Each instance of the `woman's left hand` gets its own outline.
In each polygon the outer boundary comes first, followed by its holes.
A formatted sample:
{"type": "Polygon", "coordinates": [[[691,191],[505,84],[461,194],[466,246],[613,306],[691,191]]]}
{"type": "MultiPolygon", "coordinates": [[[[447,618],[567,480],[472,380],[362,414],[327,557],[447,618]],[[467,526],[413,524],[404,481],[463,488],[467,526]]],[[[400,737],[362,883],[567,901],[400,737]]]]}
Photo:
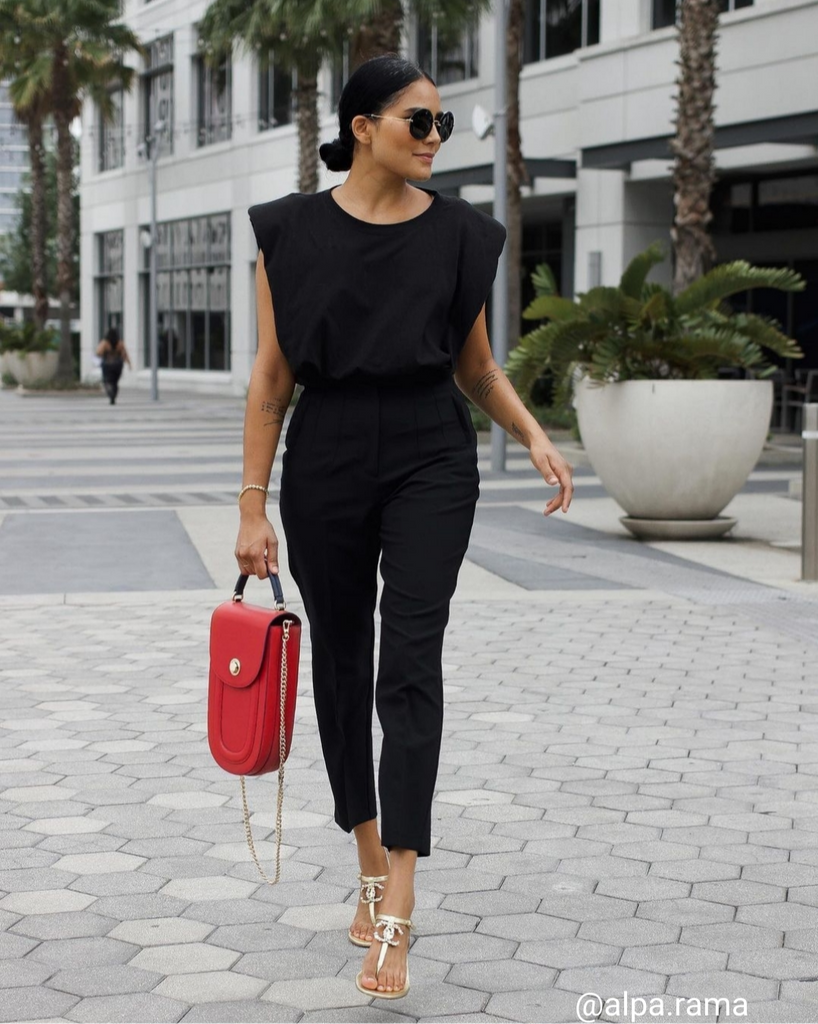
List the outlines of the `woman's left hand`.
{"type": "Polygon", "coordinates": [[[563,458],[546,436],[532,441],[530,447],[530,457],[532,463],[542,475],[546,483],[553,485],[559,484],[561,490],[546,505],[543,514],[547,516],[561,506],[563,512],[567,512],[571,502],[573,493],[573,484],[572,480],[573,466],[563,458]]]}

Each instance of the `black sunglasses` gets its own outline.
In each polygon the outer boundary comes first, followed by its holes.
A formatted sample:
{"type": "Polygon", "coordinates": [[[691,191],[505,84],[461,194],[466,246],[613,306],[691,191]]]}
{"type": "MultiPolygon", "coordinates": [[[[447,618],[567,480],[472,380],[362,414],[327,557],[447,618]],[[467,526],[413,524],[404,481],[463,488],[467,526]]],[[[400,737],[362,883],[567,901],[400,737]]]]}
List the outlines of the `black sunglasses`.
{"type": "Polygon", "coordinates": [[[424,108],[414,112],[411,117],[398,117],[390,115],[369,114],[365,116],[389,119],[395,119],[409,122],[410,133],[416,140],[424,139],[431,133],[433,125],[436,125],[440,136],[441,142],[445,142],[451,135],[454,127],[454,116],[452,112],[445,112],[436,119],[430,110],[424,108]]]}

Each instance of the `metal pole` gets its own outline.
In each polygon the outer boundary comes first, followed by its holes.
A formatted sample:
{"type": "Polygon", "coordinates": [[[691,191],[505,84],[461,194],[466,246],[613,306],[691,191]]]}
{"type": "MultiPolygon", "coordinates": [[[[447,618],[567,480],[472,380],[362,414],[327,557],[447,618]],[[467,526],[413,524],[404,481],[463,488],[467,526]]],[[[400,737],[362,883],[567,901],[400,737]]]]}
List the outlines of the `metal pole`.
{"type": "Polygon", "coordinates": [[[803,445],[802,531],[802,581],[818,581],[818,403],[805,403],[803,407],[802,431],[803,445]]]}
{"type": "Polygon", "coordinates": [[[148,140],[150,148],[150,201],[151,211],[149,263],[149,351],[151,374],[151,399],[157,402],[159,398],[158,387],[158,325],[157,278],[157,174],[158,142],[155,112],[155,96],[150,96],[150,135],[148,140]]]}
{"type": "MultiPolygon", "coordinates": [[[[494,168],[493,172],[494,192],[493,217],[503,225],[507,225],[507,116],[506,57],[508,6],[507,0],[495,0],[494,98],[494,168]]],[[[493,288],[492,339],[493,358],[501,367],[505,364],[508,348],[508,245],[506,244],[501,255],[493,288]]],[[[499,425],[491,422],[491,470],[496,471],[505,470],[507,432],[499,425]]]]}

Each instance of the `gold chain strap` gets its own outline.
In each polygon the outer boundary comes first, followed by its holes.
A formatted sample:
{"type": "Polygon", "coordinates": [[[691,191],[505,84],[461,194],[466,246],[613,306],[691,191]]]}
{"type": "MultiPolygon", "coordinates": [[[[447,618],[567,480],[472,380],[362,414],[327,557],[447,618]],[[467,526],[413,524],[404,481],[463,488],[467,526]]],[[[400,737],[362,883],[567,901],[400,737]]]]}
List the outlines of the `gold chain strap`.
{"type": "Polygon", "coordinates": [[[245,832],[252,857],[260,873],[268,884],[275,885],[280,881],[280,859],[282,823],[284,768],[286,745],[285,721],[287,689],[287,644],[291,620],[283,620],[283,630],[280,687],[280,720],[278,786],[276,818],[276,866],[275,877],[272,881],[264,872],[258,859],[251,832],[245,785],[245,775],[240,776],[245,832]]]}

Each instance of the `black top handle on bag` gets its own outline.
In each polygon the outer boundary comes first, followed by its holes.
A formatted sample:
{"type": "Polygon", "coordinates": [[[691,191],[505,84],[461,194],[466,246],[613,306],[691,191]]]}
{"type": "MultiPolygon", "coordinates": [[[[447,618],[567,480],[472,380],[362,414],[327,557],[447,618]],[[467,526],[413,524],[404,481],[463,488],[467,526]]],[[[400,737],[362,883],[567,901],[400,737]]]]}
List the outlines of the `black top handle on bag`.
{"type": "MultiPolygon", "coordinates": [[[[276,609],[285,609],[286,605],[284,599],[283,592],[278,575],[273,573],[268,566],[268,576],[273,590],[276,609]]],[[[234,589],[233,600],[239,602],[243,599],[244,591],[250,575],[241,574],[239,577],[234,589]]]]}

